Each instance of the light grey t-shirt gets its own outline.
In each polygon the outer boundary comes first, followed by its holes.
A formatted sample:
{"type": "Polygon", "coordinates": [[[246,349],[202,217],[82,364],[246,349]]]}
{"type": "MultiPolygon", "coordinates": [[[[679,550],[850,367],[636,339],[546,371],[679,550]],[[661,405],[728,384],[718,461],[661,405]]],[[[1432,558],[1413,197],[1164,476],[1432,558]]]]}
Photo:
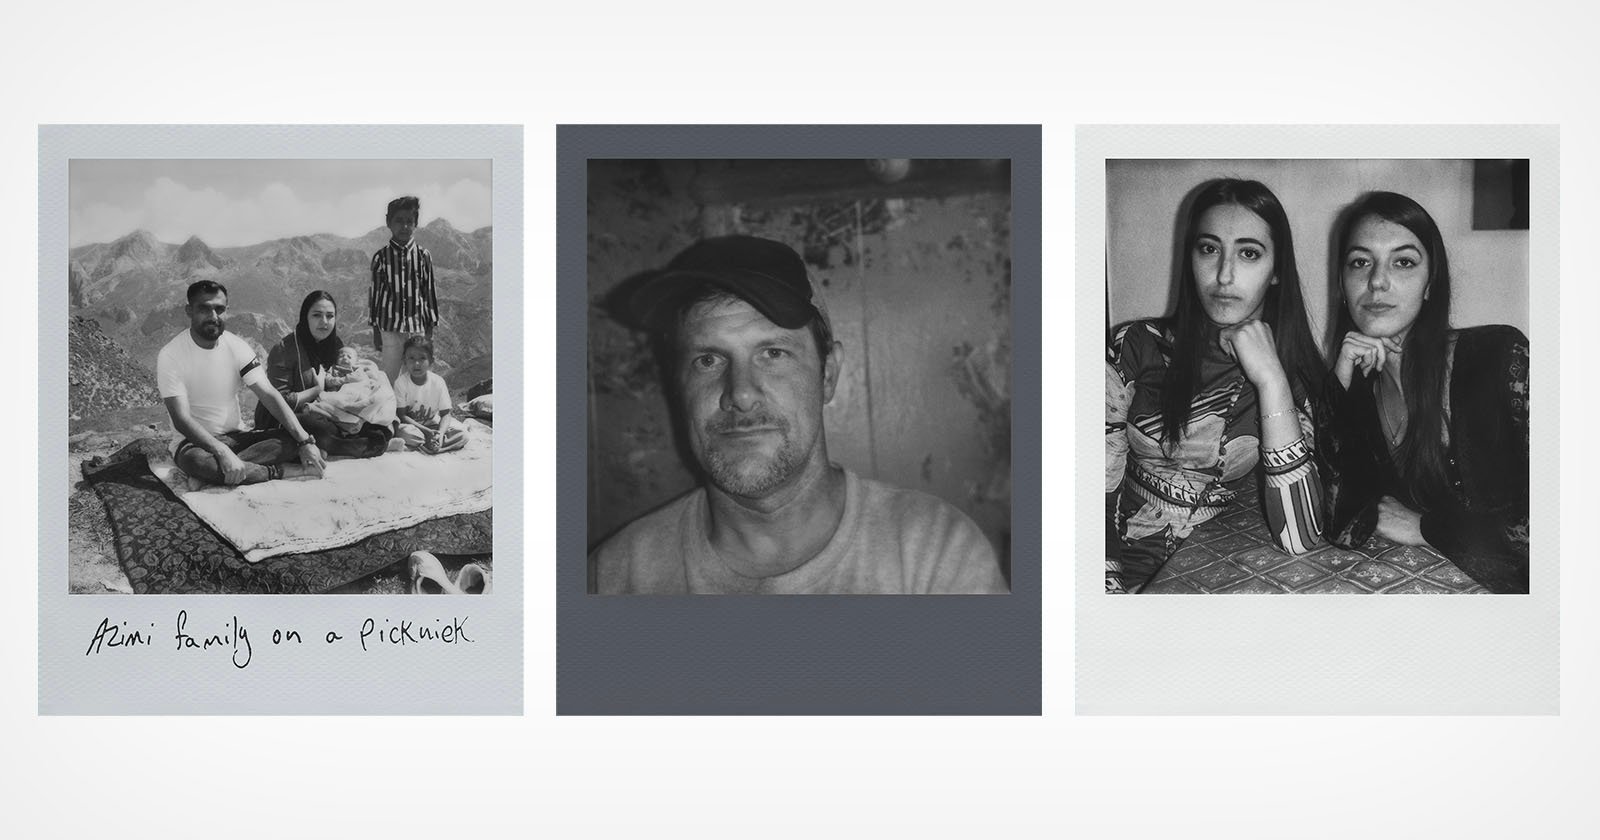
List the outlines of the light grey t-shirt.
{"type": "Polygon", "coordinates": [[[708,541],[709,510],[706,489],[698,487],[661,508],[634,521],[597,548],[591,557],[599,594],[1005,594],[1008,590],[990,543],[973,521],[962,512],[934,496],[861,478],[846,469],[845,509],[837,531],[818,555],[790,572],[766,578],[750,578],[733,571],[708,541]]]}

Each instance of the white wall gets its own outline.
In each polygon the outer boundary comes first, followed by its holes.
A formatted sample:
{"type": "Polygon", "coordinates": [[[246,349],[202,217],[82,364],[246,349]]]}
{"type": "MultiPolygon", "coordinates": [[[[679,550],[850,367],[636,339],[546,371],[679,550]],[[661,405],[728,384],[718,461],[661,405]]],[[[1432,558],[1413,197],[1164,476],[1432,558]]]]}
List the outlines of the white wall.
{"type": "Polygon", "coordinates": [[[1423,204],[1439,225],[1449,253],[1452,276],[1452,324],[1461,327],[1490,323],[1510,324],[1528,333],[1528,231],[1473,231],[1471,225],[1473,163],[1469,160],[1121,160],[1107,163],[1107,277],[1111,323],[1167,314],[1172,306],[1174,241],[1183,234],[1177,214],[1181,199],[1200,182],[1221,176],[1260,180],[1278,196],[1289,215],[1311,328],[1320,339],[1324,334],[1328,306],[1329,240],[1335,215],[1363,192],[1382,189],[1402,193],[1423,204]]]}

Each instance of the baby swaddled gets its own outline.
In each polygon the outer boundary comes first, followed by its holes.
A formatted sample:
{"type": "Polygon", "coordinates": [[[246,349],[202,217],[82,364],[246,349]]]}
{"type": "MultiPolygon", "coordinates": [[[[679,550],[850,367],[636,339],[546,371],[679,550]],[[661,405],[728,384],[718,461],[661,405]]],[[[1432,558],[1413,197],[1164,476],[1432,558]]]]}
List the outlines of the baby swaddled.
{"type": "Polygon", "coordinates": [[[397,401],[393,389],[376,362],[359,359],[351,347],[341,349],[339,356],[340,365],[351,367],[351,372],[344,377],[337,390],[326,390],[306,408],[334,422],[342,431],[353,434],[360,431],[364,422],[388,428],[396,422],[397,401]]]}

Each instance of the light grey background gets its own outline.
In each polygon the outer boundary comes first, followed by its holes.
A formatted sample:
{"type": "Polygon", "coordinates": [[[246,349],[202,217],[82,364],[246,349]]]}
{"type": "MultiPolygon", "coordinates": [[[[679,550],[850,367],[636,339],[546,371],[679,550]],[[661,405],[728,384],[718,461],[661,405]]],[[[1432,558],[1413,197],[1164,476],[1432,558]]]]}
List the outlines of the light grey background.
{"type": "Polygon", "coordinates": [[[1040,457],[1041,132],[1039,126],[562,126],[558,128],[558,547],[555,573],[558,613],[558,714],[1038,714],[1041,708],[1040,457]],[[611,597],[586,595],[586,316],[587,306],[586,182],[588,158],[1011,158],[1012,183],[1012,592],[1006,596],[611,597]]]}
{"type": "MultiPolygon", "coordinates": [[[[1558,369],[1558,130],[1552,126],[1081,126],[1077,132],[1076,348],[1077,378],[1076,708],[1080,714],[1553,714],[1559,710],[1558,369]],[[1532,459],[1531,594],[1514,596],[1358,596],[1352,595],[1106,596],[1103,589],[1102,437],[1091,430],[1104,412],[1100,387],[1106,316],[1107,160],[1179,157],[1203,159],[1378,158],[1529,158],[1531,217],[1528,246],[1532,459]]],[[[1169,256],[1172,242],[1165,238],[1150,246],[1169,256]]],[[[1326,231],[1296,231],[1297,238],[1326,236],[1326,231]]],[[[1322,270],[1302,261],[1303,274],[1322,270]]]]}
{"type": "Polygon", "coordinates": [[[66,583],[67,359],[68,161],[74,158],[484,158],[492,160],[495,285],[494,376],[502,382],[522,383],[522,128],[515,126],[42,126],[39,131],[40,524],[39,583],[39,710],[41,714],[384,714],[426,713],[519,714],[523,706],[522,388],[513,386],[497,394],[494,482],[495,591],[485,597],[117,595],[69,596],[66,583]],[[365,618],[430,626],[464,615],[471,645],[373,646],[364,652],[356,637],[365,618]],[[236,618],[250,632],[254,657],[244,670],[229,663],[231,650],[176,650],[173,635],[178,611],[186,611],[191,635],[225,632],[236,618]],[[85,654],[102,618],[154,635],[154,645],[85,654]],[[303,644],[272,646],[273,629],[299,630],[303,644]],[[345,637],[334,645],[323,642],[330,629],[345,637]]]}

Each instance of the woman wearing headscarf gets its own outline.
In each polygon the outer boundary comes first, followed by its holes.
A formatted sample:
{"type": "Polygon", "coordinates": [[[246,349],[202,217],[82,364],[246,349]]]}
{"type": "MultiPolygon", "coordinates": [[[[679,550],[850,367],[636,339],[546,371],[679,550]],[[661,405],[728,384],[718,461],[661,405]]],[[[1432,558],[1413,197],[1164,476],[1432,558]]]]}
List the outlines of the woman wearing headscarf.
{"type": "MultiPolygon", "coordinates": [[[[384,452],[394,432],[393,426],[365,422],[354,432],[345,431],[323,414],[309,409],[324,393],[338,390],[352,370],[340,362],[339,355],[344,346],[337,330],[337,304],[329,292],[316,290],[303,299],[296,327],[268,352],[267,376],[307,430],[316,437],[318,445],[331,456],[372,457],[384,452]]],[[[268,429],[278,426],[276,419],[259,404],[255,412],[256,429],[268,429]]]]}

